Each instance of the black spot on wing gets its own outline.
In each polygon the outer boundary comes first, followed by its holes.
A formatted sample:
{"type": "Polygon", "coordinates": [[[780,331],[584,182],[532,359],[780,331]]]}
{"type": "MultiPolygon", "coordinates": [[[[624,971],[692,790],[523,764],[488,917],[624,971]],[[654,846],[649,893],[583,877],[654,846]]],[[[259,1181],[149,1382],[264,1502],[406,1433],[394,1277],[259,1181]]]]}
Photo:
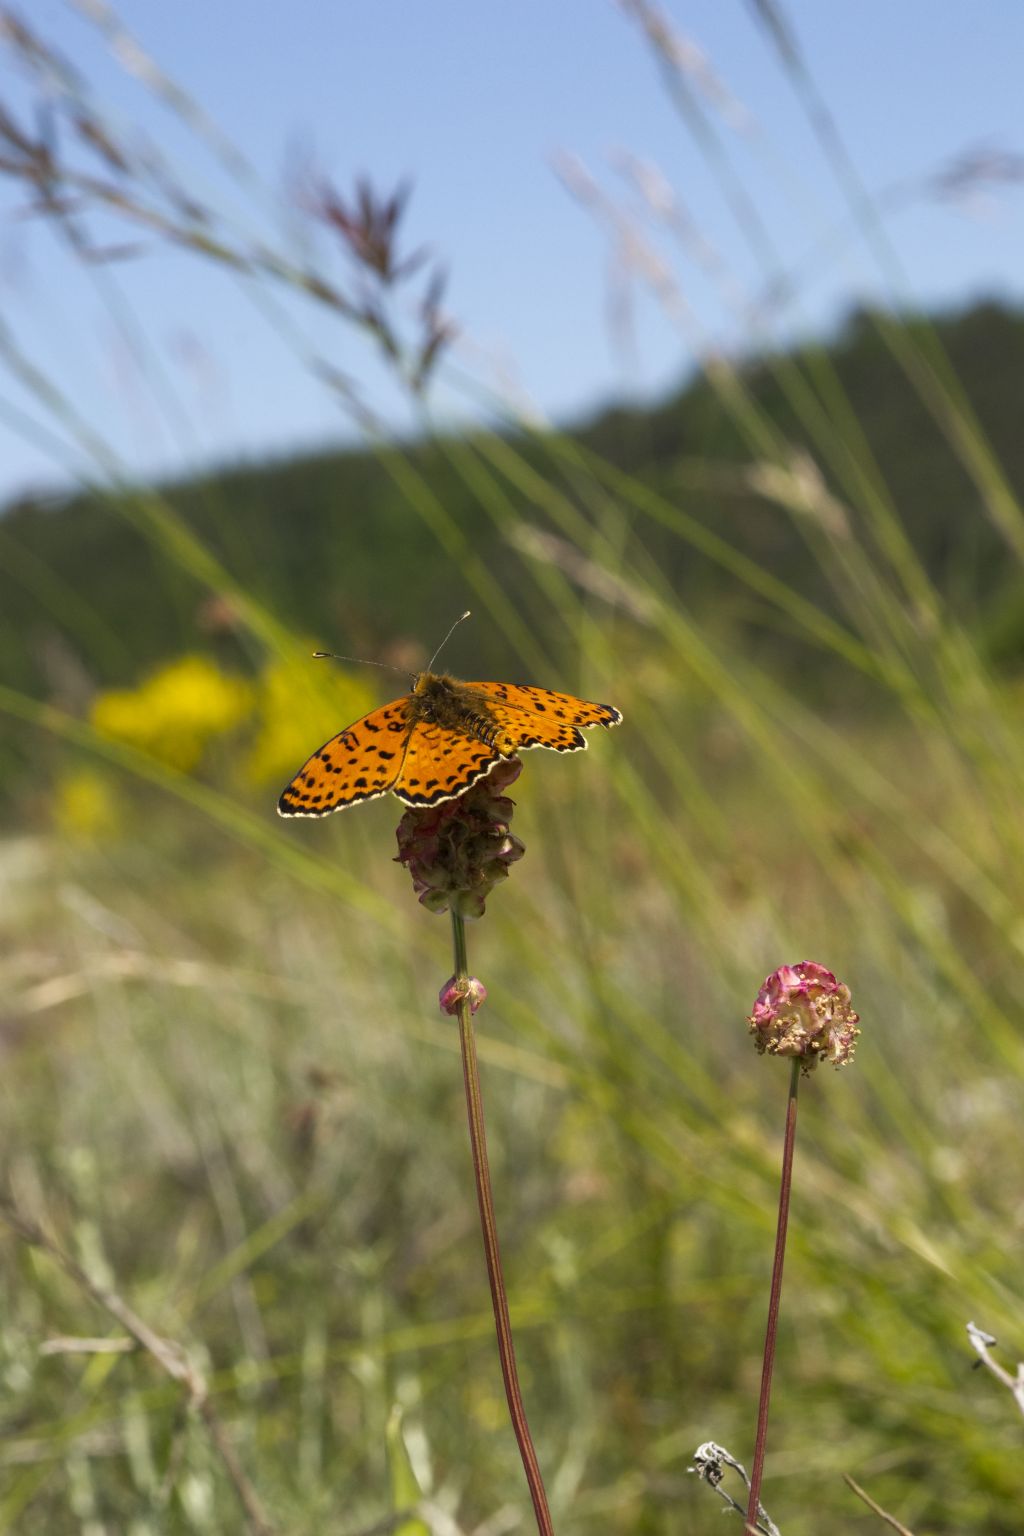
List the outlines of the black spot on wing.
{"type": "Polygon", "coordinates": [[[602,704],[595,706],[604,712],[604,718],[594,722],[606,728],[621,724],[623,717],[622,712],[615,707],[609,704],[602,704]]]}
{"type": "Polygon", "coordinates": [[[344,799],[335,801],[329,799],[325,804],[322,796],[295,795],[286,790],[279,798],[277,809],[279,815],[288,818],[302,817],[307,818],[321,818],[365,801],[381,798],[388,792],[386,788],[362,790],[354,793],[344,799]]]}
{"type": "Polygon", "coordinates": [[[396,797],[405,804],[414,807],[432,807],[456,799],[485,777],[502,757],[497,754],[483,762],[477,770],[471,773],[447,774],[443,780],[429,779],[420,786],[419,778],[400,781],[394,790],[396,797]]]}
{"type": "Polygon", "coordinates": [[[535,738],[521,741],[516,750],[524,750],[539,746],[551,750],[559,752],[570,752],[588,749],[588,743],[586,739],[576,727],[569,727],[556,741],[539,741],[535,738]]]}
{"type": "Polygon", "coordinates": [[[576,726],[584,730],[594,726],[610,727],[621,723],[622,713],[613,705],[590,701],[532,685],[510,685],[488,682],[467,682],[463,686],[469,693],[474,694],[484,703],[495,697],[509,709],[520,715],[536,714],[554,717],[567,722],[580,710],[595,712],[593,718],[576,720],[576,726]]]}

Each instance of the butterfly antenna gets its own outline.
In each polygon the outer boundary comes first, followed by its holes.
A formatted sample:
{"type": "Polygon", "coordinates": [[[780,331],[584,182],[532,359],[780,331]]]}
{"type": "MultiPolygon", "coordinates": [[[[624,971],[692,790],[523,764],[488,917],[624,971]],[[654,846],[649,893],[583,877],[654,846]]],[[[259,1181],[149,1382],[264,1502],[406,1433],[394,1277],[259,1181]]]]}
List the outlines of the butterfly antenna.
{"type": "Polygon", "coordinates": [[[336,659],[357,664],[372,665],[397,672],[401,675],[405,675],[402,669],[393,666],[389,664],[369,660],[362,658],[355,658],[325,651],[317,651],[312,653],[313,659],[336,659]]]}
{"type": "Polygon", "coordinates": [[[435,661],[454,631],[463,621],[471,616],[471,611],[467,610],[454,622],[440,644],[435,651],[425,670],[429,673],[432,669],[435,661]]]}

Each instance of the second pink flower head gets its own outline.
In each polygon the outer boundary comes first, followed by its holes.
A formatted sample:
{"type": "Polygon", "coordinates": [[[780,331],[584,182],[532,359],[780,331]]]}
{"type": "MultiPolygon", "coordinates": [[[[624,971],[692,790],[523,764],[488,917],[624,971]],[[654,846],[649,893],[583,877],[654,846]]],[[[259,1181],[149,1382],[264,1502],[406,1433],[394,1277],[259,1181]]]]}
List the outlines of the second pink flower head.
{"type": "Polygon", "coordinates": [[[828,969],[814,962],[806,961],[781,967],[768,976],[758,993],[748,1023],[758,1052],[800,1058],[807,1074],[819,1063],[828,1060],[838,1067],[852,1062],[859,1032],[859,1016],[852,1008],[850,990],[828,969]]]}

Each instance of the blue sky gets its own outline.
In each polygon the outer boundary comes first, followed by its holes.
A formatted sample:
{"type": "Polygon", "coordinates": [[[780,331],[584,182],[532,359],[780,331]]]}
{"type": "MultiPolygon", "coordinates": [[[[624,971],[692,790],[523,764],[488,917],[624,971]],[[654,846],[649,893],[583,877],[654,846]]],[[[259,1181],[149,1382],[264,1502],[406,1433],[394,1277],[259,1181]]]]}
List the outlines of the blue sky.
{"type": "MultiPolygon", "coordinates": [[[[891,278],[848,228],[845,201],[747,0],[666,0],[662,13],[704,56],[741,114],[708,113],[745,197],[756,207],[773,254],[767,263],[752,253],[714,171],[676,113],[639,28],[613,0],[520,0],[513,6],[469,0],[290,0],[179,0],[164,6],[127,0],[119,16],[161,67],[203,105],[254,168],[249,187],[230,180],[204,146],[117,60],[97,30],[66,0],[33,0],[31,24],[76,66],[118,131],[154,141],[197,195],[230,211],[241,233],[261,231],[291,249],[308,236],[288,200],[294,166],[315,163],[345,189],[362,173],[385,189],[406,175],[415,182],[407,240],[427,243],[449,271],[447,306],[461,328],[457,379],[439,383],[434,408],[442,421],[479,410],[468,374],[564,421],[620,396],[652,397],[692,371],[702,345],[749,351],[766,335],[781,340],[830,328],[858,300],[899,300],[891,278]],[[688,317],[682,330],[640,284],[623,311],[624,280],[604,234],[568,194],[551,167],[560,154],[577,155],[606,191],[639,217],[641,204],[616,167],[627,154],[657,166],[704,242],[704,265],[652,224],[647,231],[688,317]],[[748,315],[775,259],[801,275],[794,301],[768,308],[759,333],[748,315]]],[[[351,438],[354,429],[302,358],[310,348],[356,378],[387,422],[407,430],[409,410],[359,337],[280,289],[255,292],[198,258],[148,240],[137,258],[86,272],[42,222],[24,217],[24,192],[0,181],[0,313],[22,352],[60,387],[128,474],[181,474],[197,463],[257,458],[351,438]]],[[[1024,55],[1024,8],[1010,1],[914,0],[842,6],[791,0],[786,12],[867,188],[915,187],[970,148],[1024,152],[1018,66],[1024,55]]],[[[965,203],[911,193],[885,226],[906,282],[901,296],[927,305],[952,306],[984,293],[1021,300],[1024,190],[1008,185],[965,203]]],[[[31,437],[54,420],[0,361],[0,499],[96,472],[89,455],[72,444],[56,452],[31,437]]],[[[23,113],[30,99],[23,71],[4,55],[4,97],[23,113]]],[[[341,271],[329,241],[318,235],[314,249],[324,271],[341,271]]]]}

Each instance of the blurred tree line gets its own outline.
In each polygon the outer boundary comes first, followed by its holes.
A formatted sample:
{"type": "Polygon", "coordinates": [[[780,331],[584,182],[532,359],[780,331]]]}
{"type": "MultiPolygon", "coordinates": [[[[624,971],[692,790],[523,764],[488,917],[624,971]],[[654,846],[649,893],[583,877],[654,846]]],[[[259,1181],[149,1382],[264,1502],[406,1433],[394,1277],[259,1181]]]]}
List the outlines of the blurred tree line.
{"type": "MultiPolygon", "coordinates": [[[[577,502],[583,518],[600,518],[592,497],[575,496],[573,454],[593,455],[640,481],[815,603],[831,604],[813,548],[816,520],[852,516],[780,380],[780,361],[813,380],[816,361],[826,360],[839,380],[917,554],[956,614],[980,633],[990,659],[1013,663],[1024,648],[1022,584],[946,433],[924,405],[867,314],[858,311],[831,344],[744,364],[738,372],[749,398],[792,442],[797,470],[793,486],[775,487],[705,373],[654,409],[613,409],[564,433],[558,454],[542,433],[513,439],[519,458],[577,502]],[[805,519],[798,503],[804,470],[811,475],[805,519]]],[[[532,630],[556,657],[564,636],[524,562],[559,557],[544,509],[522,487],[488,469],[490,491],[481,497],[457,456],[460,445],[444,439],[390,450],[347,450],[221,470],[161,488],[161,493],[246,591],[316,643],[413,668],[472,596],[458,575],[453,540],[493,574],[532,630]],[[386,460],[400,453],[430,489],[432,513],[411,505],[386,460]],[[438,508],[448,529],[447,542],[436,534],[438,508]]],[[[181,651],[207,648],[233,665],[249,665],[227,596],[222,601],[161,552],[109,494],[78,494],[11,505],[0,518],[0,640],[7,683],[38,698],[130,683],[181,651]]],[[[1019,381],[1024,371],[1024,316],[996,303],[982,303],[963,313],[926,322],[935,329],[1011,485],[1024,493],[1024,444],[1019,429],[1019,381]]],[[[651,522],[634,522],[622,551],[624,569],[635,556],[658,567],[691,614],[740,626],[776,648],[786,670],[787,637],[701,553],[651,522]]],[[[507,642],[497,630],[481,624],[472,640],[481,673],[509,670],[507,642]]],[[[816,676],[800,650],[800,675],[809,687],[828,690],[828,655],[816,676]]]]}

